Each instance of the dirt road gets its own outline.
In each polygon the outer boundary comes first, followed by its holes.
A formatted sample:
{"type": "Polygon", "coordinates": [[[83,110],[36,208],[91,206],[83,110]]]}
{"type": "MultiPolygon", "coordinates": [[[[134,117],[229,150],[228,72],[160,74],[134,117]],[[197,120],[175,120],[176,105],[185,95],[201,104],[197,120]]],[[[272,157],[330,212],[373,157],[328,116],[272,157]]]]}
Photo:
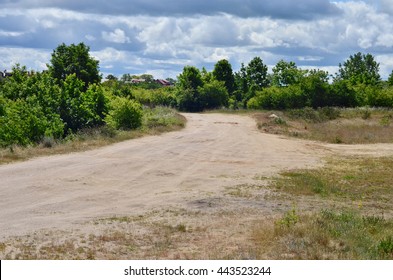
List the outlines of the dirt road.
{"type": "Polygon", "coordinates": [[[187,127],[181,131],[124,142],[88,152],[38,158],[24,162],[0,166],[0,240],[12,236],[26,234],[42,229],[66,229],[102,217],[110,217],[116,215],[138,215],[153,210],[172,206],[182,208],[197,206],[204,207],[201,198],[217,194],[229,187],[244,184],[255,184],[261,176],[268,177],[285,169],[311,167],[321,164],[321,156],[332,151],[333,147],[319,145],[311,142],[287,139],[278,136],[259,133],[253,119],[245,116],[216,114],[185,114],[188,121],[187,127]]]}

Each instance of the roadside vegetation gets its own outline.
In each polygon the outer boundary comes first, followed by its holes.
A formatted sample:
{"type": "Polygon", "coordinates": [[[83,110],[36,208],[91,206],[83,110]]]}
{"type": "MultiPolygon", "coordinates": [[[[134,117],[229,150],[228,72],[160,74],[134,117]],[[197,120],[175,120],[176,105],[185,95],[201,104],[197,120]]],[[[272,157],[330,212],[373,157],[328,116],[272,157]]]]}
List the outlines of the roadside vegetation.
{"type": "Polygon", "coordinates": [[[141,87],[131,91],[131,87],[125,84],[117,86],[110,83],[101,83],[99,72],[99,62],[93,59],[89,54],[89,47],[82,44],[66,46],[64,43],[54,50],[47,71],[41,73],[28,72],[26,67],[18,65],[14,67],[11,75],[0,82],[0,164],[42,155],[46,155],[91,149],[112,143],[149,134],[155,134],[178,129],[184,127],[186,120],[167,104],[157,100],[166,94],[160,94],[171,91],[157,85],[157,94],[153,93],[152,88],[148,91],[141,87]]]}
{"type": "Polygon", "coordinates": [[[292,137],[319,141],[337,144],[362,144],[393,143],[393,110],[388,108],[371,108],[367,107],[349,108],[344,108],[328,107],[316,109],[308,108],[287,110],[283,111],[260,111],[252,113],[253,117],[256,119],[257,125],[261,132],[276,134],[280,134],[292,137]]]}
{"type": "Polygon", "coordinates": [[[82,129],[74,133],[70,133],[65,137],[61,139],[55,139],[52,137],[44,137],[41,141],[36,144],[26,146],[12,145],[6,148],[0,148],[0,164],[8,163],[16,161],[20,161],[39,156],[45,156],[57,154],[63,154],[72,152],[89,150],[105,146],[110,144],[151,135],[156,135],[167,132],[179,130],[185,127],[186,119],[173,109],[166,107],[156,107],[151,109],[147,107],[142,109],[143,115],[141,122],[141,126],[136,129],[128,130],[119,130],[109,126],[103,126],[99,127],[82,129]]]}
{"type": "Polygon", "coordinates": [[[393,259],[393,220],[384,218],[382,215],[361,215],[357,211],[347,210],[340,211],[322,210],[320,212],[309,214],[300,214],[295,210],[291,210],[278,219],[272,224],[266,225],[256,228],[252,235],[257,247],[255,254],[257,258],[278,259],[310,259],[314,260],[329,259],[342,259],[363,260],[386,259],[393,259]]]}

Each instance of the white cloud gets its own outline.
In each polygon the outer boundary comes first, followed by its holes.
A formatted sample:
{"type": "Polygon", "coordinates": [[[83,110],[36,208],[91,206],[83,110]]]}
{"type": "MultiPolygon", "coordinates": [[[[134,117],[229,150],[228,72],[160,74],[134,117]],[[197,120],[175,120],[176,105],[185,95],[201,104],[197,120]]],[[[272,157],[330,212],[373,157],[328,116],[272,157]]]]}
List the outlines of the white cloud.
{"type": "Polygon", "coordinates": [[[4,47],[0,47],[0,53],[2,54],[0,57],[0,64],[1,70],[11,70],[12,67],[19,63],[21,65],[27,66],[28,70],[36,70],[41,71],[47,69],[46,64],[50,59],[50,54],[46,51],[42,50],[38,50],[27,48],[18,48],[4,47]]]}
{"type": "Polygon", "coordinates": [[[103,31],[102,34],[102,38],[106,41],[110,42],[123,44],[126,43],[130,43],[131,41],[131,39],[130,38],[126,36],[125,32],[121,29],[118,28],[113,31],[114,32],[109,32],[103,31]]]}

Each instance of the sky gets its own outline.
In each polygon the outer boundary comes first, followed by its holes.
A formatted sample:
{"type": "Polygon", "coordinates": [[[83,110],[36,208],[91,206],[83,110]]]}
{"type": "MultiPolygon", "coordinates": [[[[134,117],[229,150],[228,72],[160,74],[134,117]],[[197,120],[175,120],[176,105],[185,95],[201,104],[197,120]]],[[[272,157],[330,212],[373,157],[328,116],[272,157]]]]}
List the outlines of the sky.
{"type": "Polygon", "coordinates": [[[293,61],[302,69],[321,69],[333,74],[337,71],[338,65],[357,52],[371,53],[380,64],[380,74],[385,80],[393,69],[393,0],[334,1],[326,0],[170,0],[163,1],[152,0],[0,0],[0,70],[9,69],[17,63],[24,65],[30,70],[40,71],[46,69],[54,49],[62,43],[69,44],[83,42],[90,47],[91,55],[100,61],[100,71],[105,75],[140,74],[149,73],[158,78],[175,78],[181,73],[184,66],[189,65],[205,68],[210,71],[218,60],[227,59],[232,65],[234,71],[238,71],[242,63],[246,64],[257,55],[269,66],[270,71],[279,60],[293,61]]]}

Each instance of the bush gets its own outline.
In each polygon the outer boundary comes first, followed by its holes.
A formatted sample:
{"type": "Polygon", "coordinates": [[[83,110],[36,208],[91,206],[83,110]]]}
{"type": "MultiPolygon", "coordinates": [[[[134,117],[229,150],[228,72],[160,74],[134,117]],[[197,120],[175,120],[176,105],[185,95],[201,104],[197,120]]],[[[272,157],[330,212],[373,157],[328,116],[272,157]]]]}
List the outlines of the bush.
{"type": "Polygon", "coordinates": [[[300,108],[305,106],[305,97],[303,92],[298,85],[292,85],[287,87],[279,87],[275,86],[268,88],[263,89],[262,91],[256,92],[256,96],[250,99],[248,103],[247,102],[247,107],[251,109],[281,109],[300,108]]]}
{"type": "Polygon", "coordinates": [[[121,129],[125,130],[136,129],[142,125],[142,119],[143,113],[141,104],[133,100],[127,98],[121,97],[116,97],[110,105],[111,108],[108,115],[106,116],[105,121],[108,125],[116,129],[121,129]]]}
{"type": "Polygon", "coordinates": [[[368,105],[376,107],[393,107],[393,87],[389,87],[384,89],[383,89],[373,92],[373,94],[368,96],[368,100],[369,104],[368,105]]]}
{"type": "Polygon", "coordinates": [[[47,115],[43,112],[42,108],[38,105],[34,106],[23,100],[19,100],[15,101],[8,101],[6,109],[4,113],[0,118],[0,146],[9,146],[15,144],[23,146],[41,141],[46,136],[59,137],[63,134],[64,125],[59,116],[55,114],[47,115]]]}
{"type": "Polygon", "coordinates": [[[228,92],[225,86],[224,82],[214,80],[210,82],[203,85],[203,87],[198,87],[198,91],[200,95],[201,102],[203,109],[212,109],[219,108],[223,106],[227,106],[229,97],[228,92]]]}

